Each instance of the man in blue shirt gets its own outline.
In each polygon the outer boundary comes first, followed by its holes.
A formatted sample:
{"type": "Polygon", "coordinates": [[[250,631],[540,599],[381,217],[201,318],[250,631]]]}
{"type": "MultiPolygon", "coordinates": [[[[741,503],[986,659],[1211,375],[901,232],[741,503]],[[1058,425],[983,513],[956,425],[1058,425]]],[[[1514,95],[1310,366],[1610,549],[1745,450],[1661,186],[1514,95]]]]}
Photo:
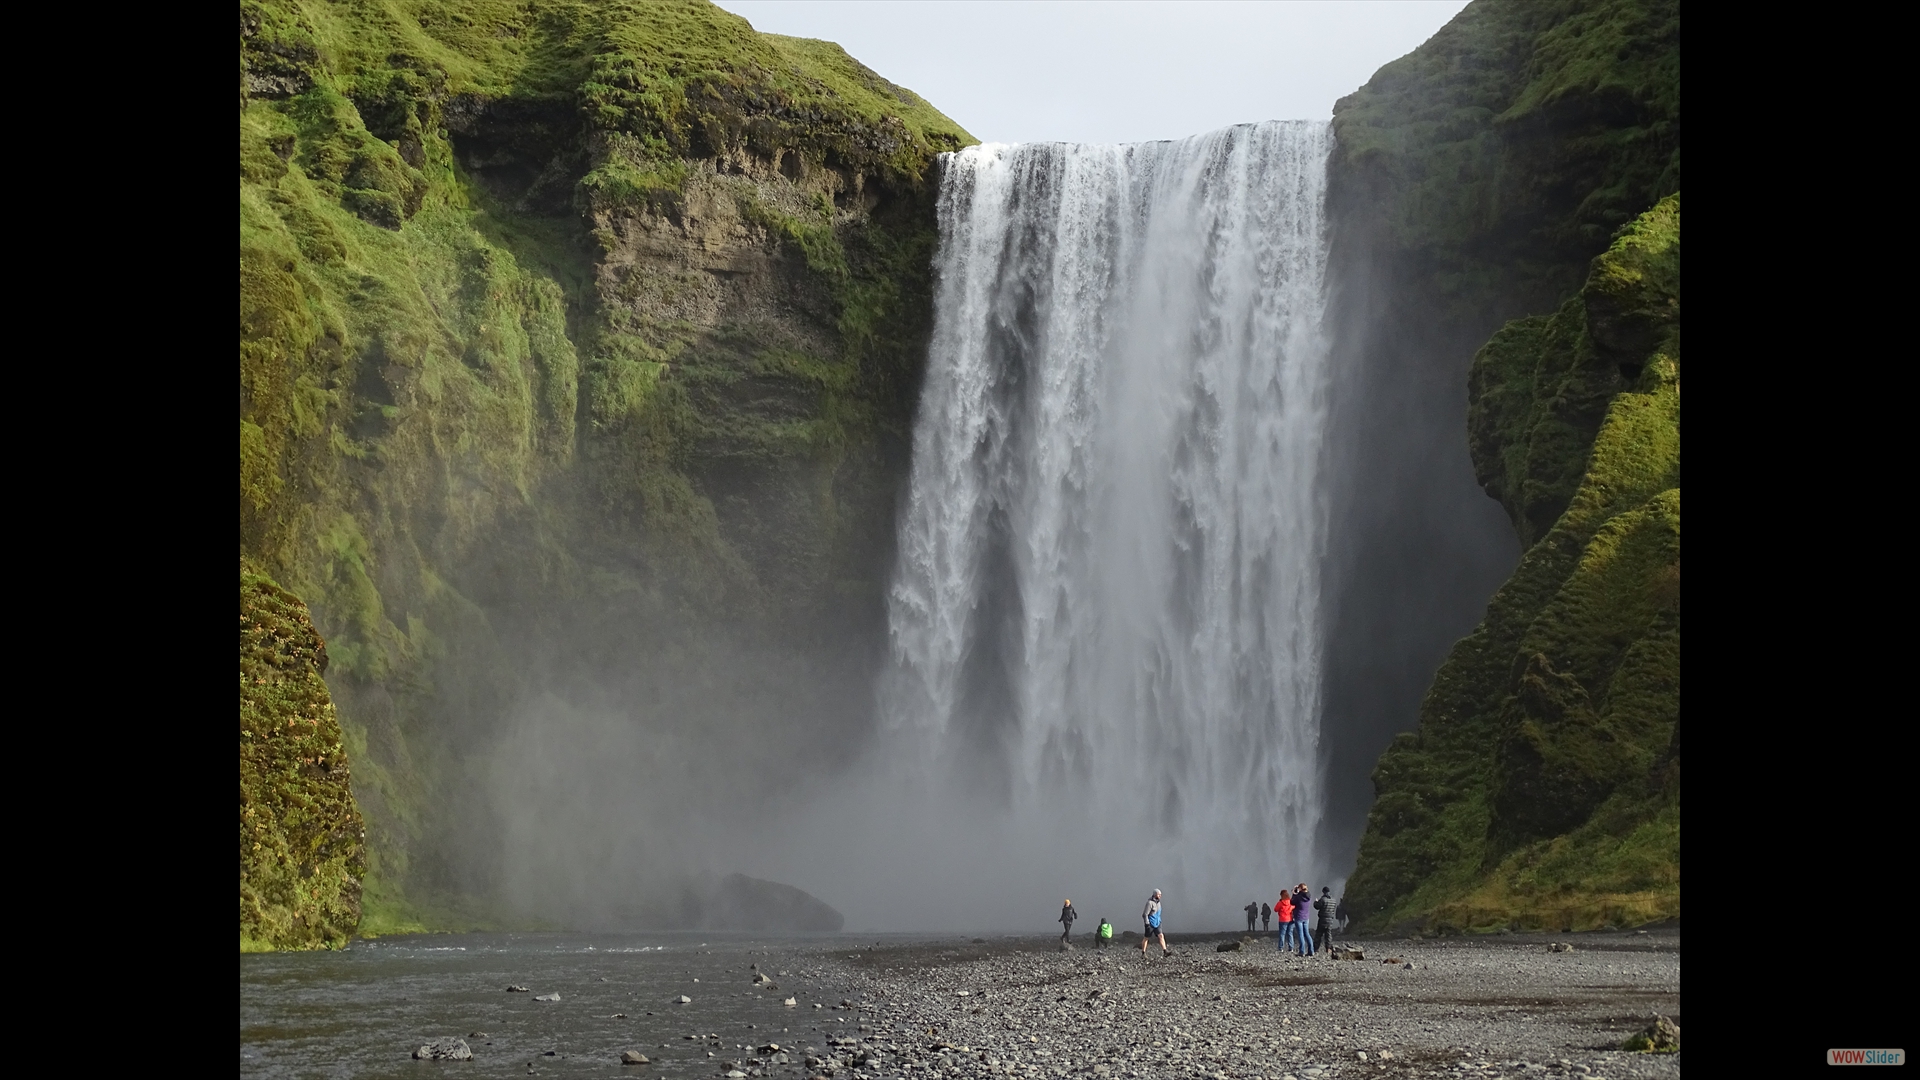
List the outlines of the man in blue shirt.
{"type": "Polygon", "coordinates": [[[1142,938],[1141,948],[1144,957],[1150,939],[1157,939],[1164,956],[1170,956],[1170,951],[1167,947],[1161,927],[1162,909],[1161,890],[1156,889],[1143,910],[1143,919],[1145,926],[1142,938]]]}

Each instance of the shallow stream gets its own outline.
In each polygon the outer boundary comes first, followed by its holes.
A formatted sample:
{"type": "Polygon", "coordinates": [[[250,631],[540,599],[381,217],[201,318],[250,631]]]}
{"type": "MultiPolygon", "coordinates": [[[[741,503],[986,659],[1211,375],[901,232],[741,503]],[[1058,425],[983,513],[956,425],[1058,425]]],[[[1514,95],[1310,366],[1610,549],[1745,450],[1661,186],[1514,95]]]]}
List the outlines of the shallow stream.
{"type": "MultiPolygon", "coordinates": [[[[750,1048],[769,1043],[818,1045],[828,1034],[858,1034],[861,1013],[835,1008],[849,993],[820,962],[846,948],[848,957],[877,941],[832,934],[780,937],[675,933],[612,935],[519,933],[409,936],[357,942],[342,952],[242,955],[240,966],[240,1075],[244,1078],[431,1076],[496,1077],[612,1075],[671,1077],[719,1075],[722,1062],[750,1060],[750,1048]],[[475,1053],[472,1063],[413,1061],[410,1054],[426,1042],[463,1038],[475,1053]],[[621,1054],[629,1049],[642,1051],[653,1064],[622,1067],[621,1054]],[[754,986],[755,964],[777,983],[774,991],[754,986]],[[557,991],[559,1001],[534,1000],[557,991]],[[684,993],[691,1004],[670,1003],[684,993]]],[[[803,1056],[796,1054],[789,1069],[798,1076],[803,1056]]]]}

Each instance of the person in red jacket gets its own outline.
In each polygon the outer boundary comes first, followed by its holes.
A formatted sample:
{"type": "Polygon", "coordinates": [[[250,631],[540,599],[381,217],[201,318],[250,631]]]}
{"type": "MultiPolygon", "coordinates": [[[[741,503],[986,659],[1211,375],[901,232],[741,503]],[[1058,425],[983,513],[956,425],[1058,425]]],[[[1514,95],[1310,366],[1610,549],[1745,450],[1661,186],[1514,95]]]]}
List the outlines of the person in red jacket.
{"type": "Polygon", "coordinates": [[[1277,923],[1277,951],[1284,954],[1291,939],[1292,906],[1289,895],[1285,891],[1273,906],[1274,917],[1277,923]]]}

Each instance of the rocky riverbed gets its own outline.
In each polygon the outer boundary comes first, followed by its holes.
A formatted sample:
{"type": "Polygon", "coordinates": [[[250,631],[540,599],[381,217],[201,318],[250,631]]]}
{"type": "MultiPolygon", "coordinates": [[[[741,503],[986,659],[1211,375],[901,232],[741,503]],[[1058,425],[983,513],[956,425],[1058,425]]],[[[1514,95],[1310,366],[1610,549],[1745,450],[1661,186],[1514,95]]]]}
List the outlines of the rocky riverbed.
{"type": "Polygon", "coordinates": [[[1142,955],[1137,946],[1059,952],[1039,940],[881,946],[833,957],[833,965],[852,991],[825,1030],[846,1028],[790,1050],[790,1065],[738,1063],[741,1074],[792,1071],[844,1080],[902,1076],[1326,1078],[1339,1077],[1677,1077],[1681,1055],[1625,1053],[1617,1048],[1658,1014],[1679,1020],[1679,931],[1563,936],[1573,949],[1554,952],[1551,939],[1520,935],[1468,940],[1356,941],[1364,960],[1301,959],[1277,954],[1270,935],[1233,951],[1215,951],[1238,934],[1173,939],[1173,956],[1142,955]]]}
{"type": "Polygon", "coordinates": [[[1171,958],[1122,946],[1061,952],[1052,938],[808,935],[431,934],[358,943],[342,952],[242,956],[240,1073],[244,1080],[437,1074],[451,1068],[468,1078],[528,1076],[872,1080],[1254,1078],[1667,1077],[1679,1074],[1679,1054],[1630,1054],[1616,1049],[1656,1013],[1679,1019],[1679,935],[1669,932],[1568,935],[1573,951],[1551,951],[1552,939],[1531,937],[1357,942],[1364,960],[1282,958],[1268,936],[1230,952],[1240,935],[1170,935],[1171,958]]]}

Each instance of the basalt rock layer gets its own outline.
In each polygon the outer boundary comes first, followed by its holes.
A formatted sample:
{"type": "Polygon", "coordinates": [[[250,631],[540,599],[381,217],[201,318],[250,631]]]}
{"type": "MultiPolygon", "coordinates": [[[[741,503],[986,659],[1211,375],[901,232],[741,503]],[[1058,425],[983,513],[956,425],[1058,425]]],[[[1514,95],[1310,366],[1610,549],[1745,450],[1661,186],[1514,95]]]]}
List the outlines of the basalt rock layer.
{"type": "Polygon", "coordinates": [[[868,706],[862,673],[884,628],[881,600],[906,434],[930,317],[933,159],[974,140],[912,93],[886,82],[831,44],[758,34],[744,21],[704,2],[344,4],[312,0],[245,0],[240,9],[240,510],[242,555],[307,601],[333,660],[328,676],[355,759],[353,786],[370,824],[365,930],[481,924],[500,915],[461,899],[498,894],[500,858],[484,844],[501,809],[483,795],[491,747],[516,711],[558,685],[639,688],[662,739],[702,738],[734,765],[807,762],[833,740],[788,722],[802,708],[858,727],[868,706]]]}

